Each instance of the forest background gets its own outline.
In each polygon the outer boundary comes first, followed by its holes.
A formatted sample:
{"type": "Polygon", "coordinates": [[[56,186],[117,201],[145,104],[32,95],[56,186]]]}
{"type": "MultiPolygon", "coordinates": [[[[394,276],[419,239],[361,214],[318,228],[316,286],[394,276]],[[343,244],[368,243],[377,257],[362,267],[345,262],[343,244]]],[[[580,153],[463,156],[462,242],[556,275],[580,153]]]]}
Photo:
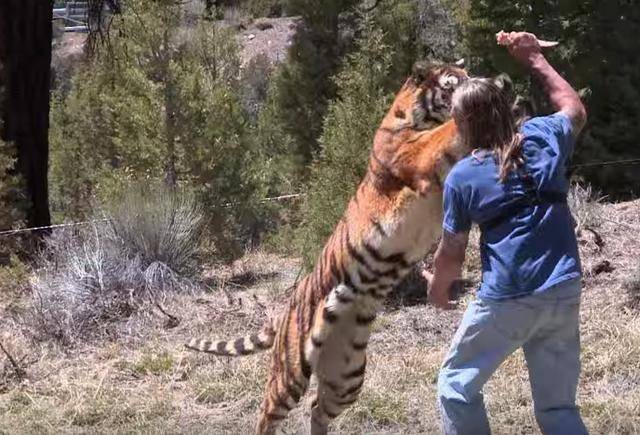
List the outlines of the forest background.
{"type": "MultiPolygon", "coordinates": [[[[640,8],[635,0],[536,0],[512,2],[493,0],[101,0],[55,1],[54,7],[74,6],[89,11],[89,34],[63,33],[63,23],[53,19],[51,2],[40,0],[1,0],[0,17],[0,433],[171,433],[250,432],[260,401],[269,355],[234,360],[186,352],[182,345],[193,337],[233,337],[258,330],[268,315],[283,307],[304,270],[310,268],[364,173],[375,129],[416,60],[451,62],[463,57],[472,76],[509,73],[521,94],[530,96],[541,115],[551,111],[535,81],[493,42],[497,30],[527,30],[560,45],[546,52],[552,64],[580,91],[590,116],[571,163],[573,183],[569,197],[582,259],[584,296],[581,311],[583,373],[577,399],[591,433],[640,433],[640,240],[640,151],[636,142],[640,134],[640,8]]],[[[442,312],[426,303],[425,283],[414,272],[387,301],[373,327],[363,396],[331,426],[338,433],[436,433],[435,377],[462,313],[481,277],[478,230],[473,229],[464,269],[465,287],[457,310],[442,312]]],[[[536,433],[524,357],[517,352],[503,365],[484,391],[494,433],[536,433]]],[[[308,433],[310,396],[285,423],[286,433],[308,433]]]]}

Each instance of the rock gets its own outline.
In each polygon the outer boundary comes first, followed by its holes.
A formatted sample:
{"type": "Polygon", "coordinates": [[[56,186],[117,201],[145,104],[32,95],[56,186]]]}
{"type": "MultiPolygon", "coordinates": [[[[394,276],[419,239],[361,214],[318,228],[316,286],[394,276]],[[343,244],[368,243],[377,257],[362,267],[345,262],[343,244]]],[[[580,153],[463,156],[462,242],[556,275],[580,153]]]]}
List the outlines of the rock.
{"type": "Polygon", "coordinates": [[[598,275],[602,273],[609,273],[615,270],[615,267],[607,260],[603,260],[595,264],[591,269],[591,274],[594,275],[598,275]]]}
{"type": "Polygon", "coordinates": [[[266,20],[262,19],[260,20],[256,20],[255,25],[255,27],[262,31],[273,28],[274,27],[272,23],[266,20]]]}

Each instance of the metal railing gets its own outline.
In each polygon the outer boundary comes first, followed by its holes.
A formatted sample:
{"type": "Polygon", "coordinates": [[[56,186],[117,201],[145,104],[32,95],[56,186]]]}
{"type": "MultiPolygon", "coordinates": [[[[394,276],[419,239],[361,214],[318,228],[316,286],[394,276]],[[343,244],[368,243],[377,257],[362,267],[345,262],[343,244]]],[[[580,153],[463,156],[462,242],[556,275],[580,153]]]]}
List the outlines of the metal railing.
{"type": "Polygon", "coordinates": [[[53,12],[53,20],[64,20],[64,32],[88,32],[87,18],[89,5],[86,0],[74,0],[76,1],[58,2],[54,5],[53,12]]]}

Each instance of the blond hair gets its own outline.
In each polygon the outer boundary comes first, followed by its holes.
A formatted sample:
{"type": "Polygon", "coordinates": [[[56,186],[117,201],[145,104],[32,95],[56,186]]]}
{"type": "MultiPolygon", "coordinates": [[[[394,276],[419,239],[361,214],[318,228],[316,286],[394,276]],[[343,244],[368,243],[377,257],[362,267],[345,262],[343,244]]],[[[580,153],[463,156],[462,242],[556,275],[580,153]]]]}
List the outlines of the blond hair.
{"type": "Polygon", "coordinates": [[[522,138],[518,131],[519,127],[513,114],[508,92],[502,88],[497,80],[474,78],[463,82],[455,91],[452,97],[452,115],[458,127],[462,140],[470,147],[494,151],[499,170],[499,179],[503,183],[512,171],[517,171],[524,163],[522,152],[522,138]]]}

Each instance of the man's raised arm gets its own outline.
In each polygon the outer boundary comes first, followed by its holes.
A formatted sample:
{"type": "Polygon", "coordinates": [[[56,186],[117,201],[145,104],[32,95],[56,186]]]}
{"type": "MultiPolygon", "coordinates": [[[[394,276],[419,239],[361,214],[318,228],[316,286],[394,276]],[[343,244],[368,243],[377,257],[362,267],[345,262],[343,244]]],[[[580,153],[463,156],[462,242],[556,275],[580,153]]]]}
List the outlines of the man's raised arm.
{"type": "Polygon", "coordinates": [[[541,52],[541,48],[557,45],[555,43],[538,40],[535,35],[525,32],[512,32],[508,33],[500,31],[496,36],[498,44],[506,46],[511,55],[531,70],[534,75],[540,80],[554,109],[564,114],[571,120],[574,135],[577,135],[584,126],[587,118],[586,111],[577,93],[572,87],[549,63],[541,52]]]}

